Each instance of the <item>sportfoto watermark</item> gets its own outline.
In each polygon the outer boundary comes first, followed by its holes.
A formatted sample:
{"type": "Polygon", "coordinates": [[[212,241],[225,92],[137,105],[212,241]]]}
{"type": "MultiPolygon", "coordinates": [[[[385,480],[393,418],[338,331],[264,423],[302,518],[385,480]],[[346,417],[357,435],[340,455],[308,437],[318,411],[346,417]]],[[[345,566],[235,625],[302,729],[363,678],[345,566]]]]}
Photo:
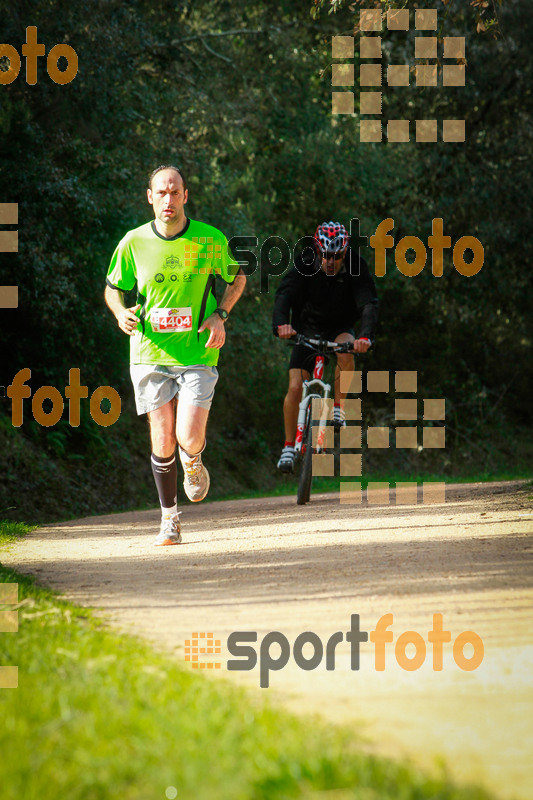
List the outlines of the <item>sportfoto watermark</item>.
{"type": "MultiPolygon", "coordinates": [[[[248,248],[258,246],[258,237],[251,236],[233,236],[229,241],[229,248],[246,276],[251,276],[259,266],[260,276],[260,292],[269,292],[269,276],[279,277],[290,267],[296,252],[301,252],[303,261],[310,267],[316,262],[316,250],[313,236],[305,236],[298,240],[293,249],[281,236],[270,236],[261,244],[259,258],[248,248]],[[277,251],[275,261],[272,257],[273,251],[277,251]]],[[[382,220],[378,225],[374,234],[369,237],[360,234],[360,219],[352,218],[349,224],[351,247],[360,254],[361,247],[369,246],[374,250],[375,262],[374,270],[376,277],[385,277],[387,269],[387,250],[393,251],[396,268],[405,276],[410,278],[419,275],[425,268],[428,258],[427,247],[418,236],[404,236],[395,244],[393,236],[394,220],[390,218],[382,220]],[[411,250],[415,258],[409,262],[406,256],[411,250]]],[[[477,237],[466,235],[459,238],[453,246],[452,257],[454,267],[462,276],[471,277],[482,269],[484,262],[484,247],[477,237]],[[471,255],[470,260],[466,260],[465,255],[469,251],[471,255]]],[[[431,272],[436,279],[444,276],[444,251],[452,248],[452,238],[444,233],[444,222],[442,218],[433,218],[432,223],[432,232],[427,241],[431,254],[431,272]]],[[[359,263],[347,265],[351,274],[359,274],[359,263]]]]}
{"type": "MultiPolygon", "coordinates": [[[[64,408],[63,397],[57,388],[47,385],[39,388],[32,397],[32,410],[35,420],[42,426],[48,427],[53,426],[61,420],[64,408]],[[51,401],[52,407],[50,411],[45,412],[43,406],[45,400],[51,401]]],[[[121,399],[117,390],[109,386],[100,386],[92,394],[90,400],[90,415],[99,426],[107,427],[115,423],[121,415],[121,399]],[[102,411],[101,405],[102,399],[107,399],[110,405],[109,412],[102,411]]],[[[23,422],[23,399],[31,397],[31,388],[25,384],[31,377],[31,369],[23,368],[16,373],[11,384],[7,388],[7,395],[12,401],[12,425],[19,428],[23,422]]],[[[88,387],[80,384],[80,370],[72,367],[69,371],[69,384],[64,388],[65,396],[69,401],[69,424],[73,427],[78,427],[80,423],[80,399],[88,397],[88,387]]]]}
{"type": "MultiPolygon", "coordinates": [[[[362,425],[363,413],[361,396],[363,389],[363,371],[343,370],[340,374],[340,392],[346,395],[353,395],[343,400],[346,424],[339,432],[339,471],[341,479],[363,475],[363,433],[369,450],[394,448],[420,451],[430,449],[444,449],[446,445],[445,410],[446,403],[445,398],[416,398],[418,371],[404,371],[370,370],[364,375],[367,393],[395,393],[415,395],[411,397],[395,397],[394,402],[395,426],[367,426],[365,430],[362,425]],[[347,453],[348,449],[362,451],[347,453]],[[423,413],[418,413],[422,403],[423,413]],[[419,428],[418,422],[426,423],[419,428]]],[[[367,489],[367,501],[369,505],[387,505],[392,502],[397,505],[416,505],[418,501],[418,485],[416,481],[397,481],[392,491],[392,483],[369,481],[367,489]]],[[[327,422],[331,418],[333,399],[312,399],[313,439],[314,448],[320,442],[321,449],[334,450],[335,431],[327,422]]],[[[335,458],[333,452],[321,452],[312,454],[312,472],[314,476],[331,477],[335,475],[335,458]]],[[[363,500],[362,481],[340,480],[340,502],[346,504],[361,504],[363,500]]],[[[440,504],[445,502],[445,481],[440,481],[423,482],[421,498],[423,504],[440,504]]]]}
{"type": "MultiPolygon", "coordinates": [[[[393,64],[383,69],[382,39],[381,34],[385,16],[380,9],[365,8],[359,12],[359,86],[360,142],[381,142],[383,137],[383,124],[381,119],[368,119],[368,116],[381,117],[383,84],[393,87],[409,87],[414,79],[415,86],[425,91],[437,90],[440,71],[442,86],[453,91],[465,86],[466,60],[465,37],[437,36],[438,18],[437,9],[418,9],[414,11],[415,34],[414,43],[414,63],[393,64]]],[[[354,61],[355,37],[342,35],[332,37],[332,58],[343,62],[332,64],[332,87],[355,86],[354,63],[346,63],[346,59],[354,61]]],[[[386,28],[395,33],[409,31],[414,16],[408,8],[389,10],[386,15],[386,28]]],[[[415,142],[435,144],[438,140],[439,119],[415,119],[415,142]]],[[[332,113],[355,116],[355,96],[353,91],[332,91],[332,113]]],[[[465,142],[465,119],[442,119],[442,142],[465,142]]],[[[390,119],[387,124],[387,141],[399,143],[410,141],[410,119],[390,119]]],[[[406,114],[410,110],[406,102],[406,114]]]]}
{"type": "MultiPolygon", "coordinates": [[[[252,644],[258,642],[258,634],[254,631],[231,632],[227,640],[227,649],[234,658],[227,661],[227,670],[232,671],[251,671],[259,665],[259,684],[262,689],[270,686],[270,673],[282,670],[289,662],[291,654],[297,667],[305,671],[314,671],[325,661],[325,669],[333,672],[336,668],[336,648],[343,641],[350,643],[350,670],[360,671],[360,644],[370,640],[374,647],[374,670],[383,672],[393,652],[387,646],[394,642],[394,634],[389,628],[393,625],[394,619],[392,612],[381,616],[373,631],[360,630],[360,614],[351,614],[351,629],[345,633],[338,631],[332,634],[325,644],[317,633],[306,631],[299,634],[291,645],[288,638],[280,631],[269,632],[262,639],[257,650],[252,644]],[[312,652],[304,655],[304,647],[312,652]]],[[[393,651],[397,665],[407,671],[416,671],[425,663],[428,646],[423,636],[416,631],[408,630],[397,636],[393,651]],[[414,655],[407,655],[408,647],[414,648],[414,655]]],[[[458,668],[464,671],[473,671],[479,667],[484,657],[484,646],[481,637],[473,631],[463,631],[454,639],[452,647],[453,658],[458,668]],[[469,645],[473,650],[472,655],[466,657],[464,650],[469,645]]],[[[431,646],[433,671],[443,671],[444,645],[452,641],[451,631],[443,629],[443,615],[436,612],[433,616],[433,627],[427,634],[427,643],[431,646]]],[[[193,665],[197,668],[213,663],[199,661],[198,654],[214,651],[199,647],[197,638],[193,665]]],[[[186,660],[191,660],[190,640],[186,641],[186,660]]],[[[213,633],[199,635],[213,638],[213,633]]]]}
{"type": "MultiPolygon", "coordinates": [[[[78,70],[78,57],[76,51],[70,46],[64,43],[56,45],[49,50],[46,64],[49,77],[57,84],[64,85],[69,83],[76,77],[78,70]],[[64,70],[58,69],[58,62],[60,58],[64,58],[68,64],[64,70]]],[[[26,60],[26,83],[32,85],[37,84],[37,58],[45,55],[45,46],[37,41],[37,26],[27,26],[26,31],[26,43],[22,45],[21,51],[26,60]]],[[[0,84],[7,85],[15,81],[19,74],[21,67],[21,59],[16,48],[9,44],[0,44],[0,84]],[[2,59],[8,59],[9,66],[6,70],[2,65],[2,59]]]]}

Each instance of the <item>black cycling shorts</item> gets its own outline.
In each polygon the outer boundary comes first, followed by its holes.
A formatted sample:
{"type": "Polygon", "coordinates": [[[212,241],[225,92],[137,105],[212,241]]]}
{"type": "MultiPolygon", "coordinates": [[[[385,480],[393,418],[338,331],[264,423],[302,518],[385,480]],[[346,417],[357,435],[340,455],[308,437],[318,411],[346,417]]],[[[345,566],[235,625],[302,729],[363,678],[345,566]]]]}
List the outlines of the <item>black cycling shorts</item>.
{"type": "MultiPolygon", "coordinates": [[[[295,345],[292,350],[289,366],[289,370],[294,368],[305,370],[312,375],[314,368],[316,353],[309,348],[303,345],[295,345]]],[[[345,326],[334,329],[330,329],[319,334],[315,333],[304,333],[310,338],[321,338],[330,341],[334,341],[342,333],[347,333],[356,338],[353,329],[345,326]]]]}

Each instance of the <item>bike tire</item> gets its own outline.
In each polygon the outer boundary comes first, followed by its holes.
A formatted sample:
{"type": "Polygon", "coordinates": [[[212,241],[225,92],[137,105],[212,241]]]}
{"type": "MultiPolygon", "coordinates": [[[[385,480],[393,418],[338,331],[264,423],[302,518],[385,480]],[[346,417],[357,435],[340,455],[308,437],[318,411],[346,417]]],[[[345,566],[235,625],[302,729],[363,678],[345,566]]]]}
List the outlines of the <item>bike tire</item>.
{"type": "Polygon", "coordinates": [[[297,504],[302,505],[309,502],[312,482],[312,455],[313,451],[312,440],[312,424],[311,415],[309,414],[307,420],[307,425],[304,434],[304,440],[306,444],[306,450],[303,457],[300,473],[297,495],[297,504]]]}

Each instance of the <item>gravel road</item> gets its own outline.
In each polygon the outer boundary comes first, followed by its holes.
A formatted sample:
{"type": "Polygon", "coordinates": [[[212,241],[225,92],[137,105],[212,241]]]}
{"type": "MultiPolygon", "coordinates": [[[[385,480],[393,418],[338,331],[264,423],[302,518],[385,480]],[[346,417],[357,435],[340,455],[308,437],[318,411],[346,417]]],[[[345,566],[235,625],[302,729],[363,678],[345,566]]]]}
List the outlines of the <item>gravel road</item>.
{"type": "MultiPolygon", "coordinates": [[[[444,760],[451,775],[462,781],[480,781],[502,797],[533,798],[533,656],[532,607],[533,513],[530,490],[524,482],[448,485],[445,503],[438,505],[387,506],[341,505],[336,495],[314,495],[310,504],[299,508],[292,497],[217,502],[186,506],[182,518],[183,545],[158,549],[151,545],[159,523],[157,510],[88,518],[42,527],[1,554],[2,562],[30,574],[78,604],[101,610],[112,625],[144,637],[182,661],[191,634],[212,632],[221,643],[221,655],[198,657],[205,663],[219,661],[221,668],[202,667],[209,679],[227,679],[249,687],[299,713],[319,713],[331,721],[349,725],[371,751],[408,758],[431,769],[444,760]],[[359,614],[361,630],[371,632],[383,615],[392,613],[394,641],[385,645],[385,670],[375,670],[373,641],[361,643],[359,670],[351,669],[350,646],[345,637],[353,614],[359,614]],[[345,635],[336,649],[335,670],[325,670],[325,660],[311,672],[296,665],[292,645],[300,632],[316,632],[323,644],[338,630],[345,635]],[[258,666],[249,671],[227,671],[229,633],[257,631],[258,666]],[[267,665],[268,649],[263,637],[273,630],[284,634],[292,650],[286,667],[268,672],[269,688],[259,688],[259,663],[267,665]],[[453,657],[453,643],[464,630],[476,632],[484,648],[483,662],[475,670],[460,669],[453,657]],[[416,671],[403,668],[396,659],[396,640],[406,630],[420,633],[427,649],[425,660],[416,671]],[[441,614],[452,641],[444,645],[443,669],[435,672],[428,637],[434,614],[441,614]]],[[[317,646],[305,644],[301,658],[311,658],[317,646]]],[[[415,654],[415,644],[400,649],[408,659],[415,654]]],[[[269,644],[273,662],[281,653],[279,645],[269,644]]],[[[465,644],[464,659],[474,655],[474,646],[465,644]]]]}

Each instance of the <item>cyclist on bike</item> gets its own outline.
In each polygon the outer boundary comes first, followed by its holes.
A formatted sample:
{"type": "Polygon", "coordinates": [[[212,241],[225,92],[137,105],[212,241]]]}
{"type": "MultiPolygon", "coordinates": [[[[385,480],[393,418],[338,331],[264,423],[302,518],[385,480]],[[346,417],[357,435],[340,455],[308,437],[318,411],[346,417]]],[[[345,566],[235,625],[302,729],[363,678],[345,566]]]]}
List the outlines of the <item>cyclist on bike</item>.
{"type": "MultiPolygon", "coordinates": [[[[300,255],[295,257],[294,267],[284,276],[276,292],[273,315],[273,333],[283,339],[289,339],[297,333],[338,342],[352,341],[354,353],[365,353],[371,345],[378,316],[378,300],[375,285],[366,263],[349,244],[349,236],[344,226],[337,222],[325,222],[317,226],[314,236],[315,258],[308,257],[309,248],[304,249],[300,255]],[[360,316],[359,335],[355,336],[354,325],[360,316]]],[[[284,404],[285,443],[277,466],[283,472],[293,472],[296,455],[294,447],[299,403],[301,399],[303,380],[309,379],[313,369],[315,354],[303,345],[296,345],[292,351],[289,367],[289,384],[284,404]]],[[[354,369],[354,356],[349,353],[338,353],[335,374],[333,424],[340,427],[345,425],[344,396],[340,391],[340,371],[354,369]]]]}

